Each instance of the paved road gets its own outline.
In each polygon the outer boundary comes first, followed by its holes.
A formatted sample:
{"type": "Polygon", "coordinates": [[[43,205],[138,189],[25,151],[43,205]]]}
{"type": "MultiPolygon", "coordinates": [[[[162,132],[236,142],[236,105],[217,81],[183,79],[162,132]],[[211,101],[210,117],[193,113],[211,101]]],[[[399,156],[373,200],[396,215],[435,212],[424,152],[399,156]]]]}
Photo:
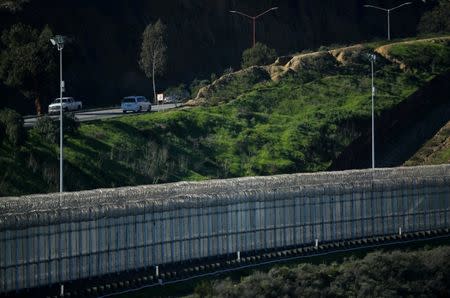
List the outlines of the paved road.
{"type": "MultiPolygon", "coordinates": [[[[75,112],[75,116],[78,121],[82,122],[116,117],[124,115],[120,108],[109,108],[111,109],[106,109],[86,111],[80,110],[82,111],[75,112]]],[[[178,105],[172,104],[165,104],[161,105],[152,105],[152,112],[161,111],[171,109],[176,107],[178,105]]],[[[24,122],[24,127],[30,127],[34,126],[37,120],[36,115],[31,117],[25,117],[24,122]]],[[[57,119],[59,118],[59,115],[53,115],[52,118],[57,119]]],[[[126,114],[132,115],[136,115],[135,113],[129,112],[126,114]]]]}

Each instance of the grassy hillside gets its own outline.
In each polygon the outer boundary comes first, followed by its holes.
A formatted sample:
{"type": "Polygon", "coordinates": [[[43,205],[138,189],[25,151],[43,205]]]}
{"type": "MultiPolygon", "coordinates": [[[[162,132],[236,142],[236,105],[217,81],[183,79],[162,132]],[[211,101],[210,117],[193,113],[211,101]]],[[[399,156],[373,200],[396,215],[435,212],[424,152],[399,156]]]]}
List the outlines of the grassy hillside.
{"type": "Polygon", "coordinates": [[[412,157],[404,164],[407,166],[412,166],[426,164],[439,164],[450,163],[450,122],[449,122],[430,140],[412,157]]]}
{"type": "MultiPolygon", "coordinates": [[[[255,67],[221,78],[212,86],[202,91],[201,106],[166,112],[128,116],[81,125],[79,134],[67,136],[65,153],[66,167],[65,185],[67,190],[72,190],[176,181],[326,170],[337,156],[355,139],[370,130],[370,65],[365,55],[375,50],[378,56],[375,72],[377,89],[376,111],[377,115],[394,107],[425,85],[437,75],[450,71],[450,38],[441,38],[432,40],[401,43],[380,47],[373,45],[360,46],[289,57],[287,64],[280,63],[261,68],[255,67]]],[[[6,170],[0,174],[0,195],[12,195],[36,192],[56,191],[58,183],[57,145],[48,143],[31,130],[27,143],[18,150],[4,144],[1,148],[0,167],[6,170]]]]}

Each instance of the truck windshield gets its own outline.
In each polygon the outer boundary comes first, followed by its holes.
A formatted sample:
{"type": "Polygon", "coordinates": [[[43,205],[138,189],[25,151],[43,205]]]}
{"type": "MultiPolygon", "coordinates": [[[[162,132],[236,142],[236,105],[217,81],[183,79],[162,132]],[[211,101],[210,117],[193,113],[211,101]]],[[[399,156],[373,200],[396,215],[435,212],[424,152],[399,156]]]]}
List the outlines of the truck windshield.
{"type": "MultiPolygon", "coordinates": [[[[53,103],[60,103],[60,99],[55,99],[53,103]]],[[[65,103],[69,100],[63,98],[62,101],[64,103],[65,103]]]]}
{"type": "Polygon", "coordinates": [[[135,98],[125,98],[121,101],[124,103],[134,103],[135,102],[135,98]]]}

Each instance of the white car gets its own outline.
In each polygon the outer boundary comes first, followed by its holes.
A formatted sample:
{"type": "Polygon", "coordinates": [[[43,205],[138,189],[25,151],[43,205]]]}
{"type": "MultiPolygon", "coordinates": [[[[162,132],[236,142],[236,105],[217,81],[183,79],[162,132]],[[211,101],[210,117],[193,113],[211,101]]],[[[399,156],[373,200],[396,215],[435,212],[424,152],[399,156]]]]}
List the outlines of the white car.
{"type": "Polygon", "coordinates": [[[82,102],[80,101],[75,101],[74,98],[70,97],[63,97],[62,99],[58,98],[57,98],[49,105],[48,110],[49,114],[53,114],[60,113],[61,105],[61,101],[62,103],[62,108],[63,112],[74,111],[83,109],[82,108],[82,102]]]}
{"type": "Polygon", "coordinates": [[[129,97],[124,97],[122,100],[121,107],[124,114],[128,111],[136,112],[147,111],[151,111],[151,104],[147,99],[146,97],[142,96],[127,96],[129,97]]]}

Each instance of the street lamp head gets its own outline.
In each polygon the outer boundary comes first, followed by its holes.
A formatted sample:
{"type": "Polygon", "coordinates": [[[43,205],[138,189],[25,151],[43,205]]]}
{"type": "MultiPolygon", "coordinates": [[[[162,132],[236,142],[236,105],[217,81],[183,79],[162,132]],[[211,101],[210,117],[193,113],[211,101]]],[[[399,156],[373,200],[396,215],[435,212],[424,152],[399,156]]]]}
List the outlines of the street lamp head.
{"type": "Polygon", "coordinates": [[[280,7],[274,7],[269,10],[276,10],[280,7]]]}
{"type": "Polygon", "coordinates": [[[228,11],[231,13],[236,13],[238,11],[232,10],[228,11]]]}
{"type": "Polygon", "coordinates": [[[57,46],[58,50],[62,50],[63,46],[64,48],[65,37],[61,35],[57,35],[51,39],[50,38],[50,43],[51,41],[52,45],[57,46]]]}

